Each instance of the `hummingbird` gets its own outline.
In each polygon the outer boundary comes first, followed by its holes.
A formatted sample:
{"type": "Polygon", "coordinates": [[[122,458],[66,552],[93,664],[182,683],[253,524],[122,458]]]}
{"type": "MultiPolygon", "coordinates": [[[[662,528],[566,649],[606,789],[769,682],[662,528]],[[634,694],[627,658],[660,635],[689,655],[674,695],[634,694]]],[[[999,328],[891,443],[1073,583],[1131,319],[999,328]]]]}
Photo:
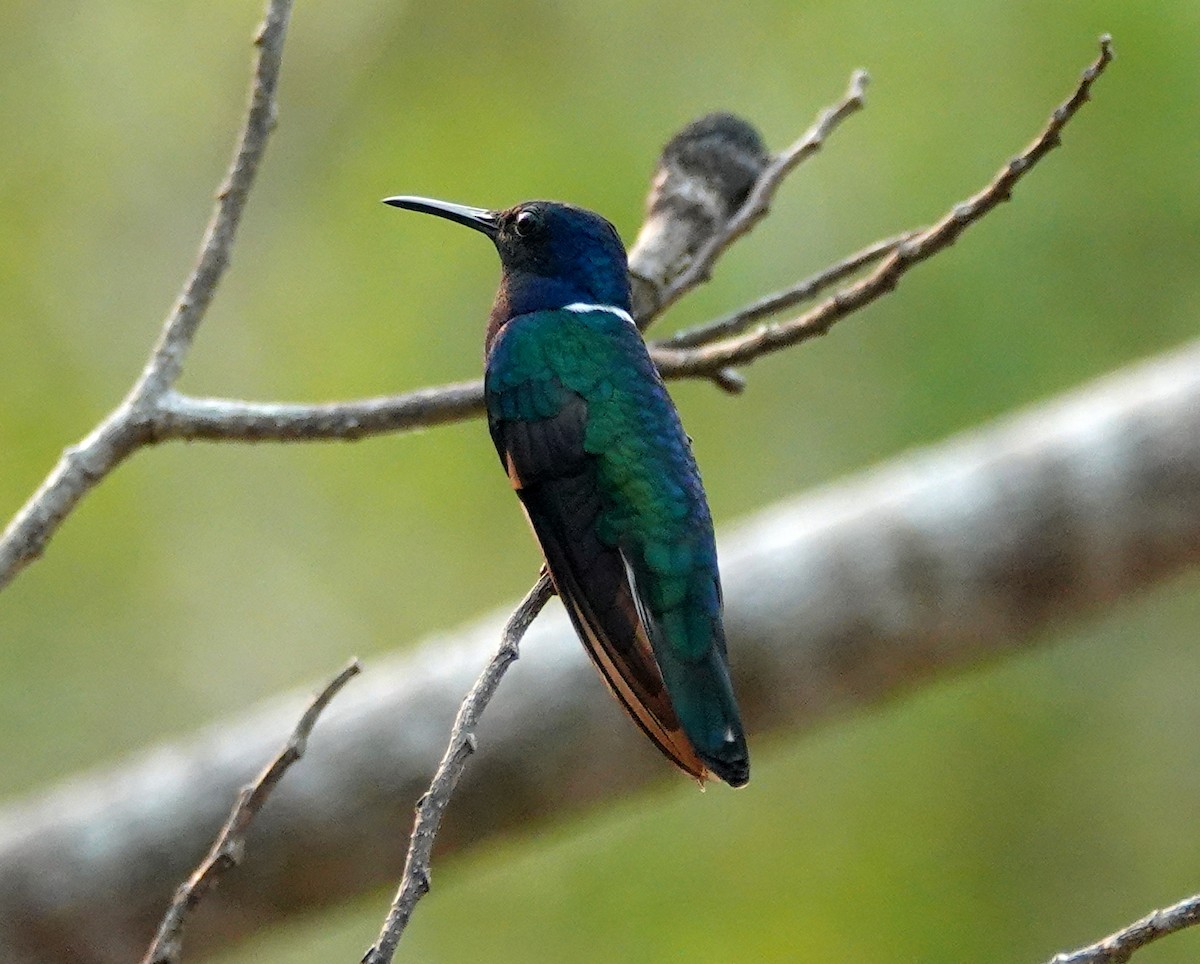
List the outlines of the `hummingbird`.
{"type": "Polygon", "coordinates": [[[383,203],[447,219],[488,235],[500,256],[502,275],[485,334],[485,398],[490,436],[539,544],[551,579],[593,664],[629,716],[673,763],[702,784],[713,776],[737,788],[749,780],[749,762],[745,736],[731,682],[722,619],[722,593],[711,517],[690,441],[632,316],[626,253],[615,227],[595,212],[556,201],[528,201],[504,210],[488,210],[423,197],[395,196],[383,203]]]}

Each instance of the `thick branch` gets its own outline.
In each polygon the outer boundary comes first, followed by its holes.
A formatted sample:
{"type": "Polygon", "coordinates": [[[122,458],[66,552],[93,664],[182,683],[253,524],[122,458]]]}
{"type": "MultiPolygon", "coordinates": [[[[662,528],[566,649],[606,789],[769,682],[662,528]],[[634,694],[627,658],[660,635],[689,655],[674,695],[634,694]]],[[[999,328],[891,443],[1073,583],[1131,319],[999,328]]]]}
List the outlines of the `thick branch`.
{"type": "Polygon", "coordinates": [[[1136,951],[1163,937],[1200,923],[1200,893],[1181,901],[1170,907],[1152,912],[1147,916],[1116,932],[1101,941],[1075,951],[1057,954],[1048,964],[1126,964],[1136,951]]]}
{"type": "Polygon", "coordinates": [[[21,569],[39,556],[64,519],[96,484],[139,447],[154,439],[156,405],[178,379],[184,359],[227,265],[235,234],[275,119],[275,97],[284,42],[293,0],[269,0],[264,20],[255,37],[258,52],[253,73],[249,109],[228,173],[221,188],[194,267],[164,325],[158,341],[130,394],[84,440],[66,450],[53,470],[0,536],[0,589],[9,583],[21,569]]]}
{"type": "Polygon", "coordinates": [[[178,889],[141,964],[177,964],[181,955],[183,930],[188,918],[226,871],[240,862],[245,849],[245,837],[250,825],[288,769],[304,756],[309,738],[320,715],[341,689],[362,670],[359,661],[353,660],[314,697],[283,748],[253,782],[240,791],[231,813],[204,860],[178,889]]]}
{"type": "Polygon", "coordinates": [[[470,756],[477,748],[475,728],[508,668],[519,657],[519,644],[531,624],[554,593],[549,575],[544,571],[504,625],[499,647],[461,704],[452,729],[449,744],[428,790],[419,800],[400,886],[376,942],[364,955],[361,964],[389,964],[417,903],[430,890],[432,849],[442,818],[470,756]]]}
{"type": "MultiPolygon", "coordinates": [[[[1046,629],[1078,613],[1096,612],[1200,562],[1200,342],[1047,404],[771,509],[720,536],[730,654],[749,729],[756,737],[770,730],[803,731],[824,720],[1051,638],[1046,629]]],[[[0,812],[0,959],[9,964],[128,962],[143,949],[173,888],[206,849],[235,792],[274,750],[274,734],[288,731],[305,699],[294,696],[103,773],[85,777],[0,812]]],[[[407,843],[396,831],[396,815],[427,789],[461,698],[495,648],[501,617],[382,664],[330,708],[302,767],[294,768],[251,833],[254,859],[224,881],[189,928],[189,945],[210,950],[292,915],[386,884],[403,862],[407,843]]],[[[673,777],[604,691],[558,607],[529,629],[524,652],[480,727],[481,747],[455,793],[454,814],[438,835],[441,852],[456,852],[519,825],[528,828],[673,777]]]]}

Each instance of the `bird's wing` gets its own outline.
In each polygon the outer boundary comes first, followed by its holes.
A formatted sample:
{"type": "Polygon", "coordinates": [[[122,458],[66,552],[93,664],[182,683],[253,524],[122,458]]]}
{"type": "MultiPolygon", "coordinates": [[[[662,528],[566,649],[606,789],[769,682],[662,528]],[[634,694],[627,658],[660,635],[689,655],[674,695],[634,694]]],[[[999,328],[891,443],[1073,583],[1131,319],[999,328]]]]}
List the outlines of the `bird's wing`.
{"type": "Polygon", "coordinates": [[[588,402],[554,377],[488,386],[489,427],[500,458],[521,500],[559,594],[588,653],[614,695],[650,739],[679,767],[702,782],[709,774],[684,732],[673,708],[641,616],[625,561],[619,549],[601,539],[600,518],[606,503],[597,475],[596,459],[583,448],[588,418],[588,402]]]}

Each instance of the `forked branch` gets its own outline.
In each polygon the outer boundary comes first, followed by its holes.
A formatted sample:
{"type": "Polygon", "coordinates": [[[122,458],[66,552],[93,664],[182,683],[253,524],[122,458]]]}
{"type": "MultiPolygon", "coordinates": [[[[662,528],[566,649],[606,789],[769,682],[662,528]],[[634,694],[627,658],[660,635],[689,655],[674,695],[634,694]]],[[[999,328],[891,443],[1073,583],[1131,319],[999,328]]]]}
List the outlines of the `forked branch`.
{"type": "Polygon", "coordinates": [[[1048,152],[1059,145],[1062,130],[1089,98],[1091,87],[1113,59],[1111,38],[1105,34],[1100,40],[1100,51],[1095,61],[1085,69],[1075,90],[1052,114],[1046,126],[1022,152],[1003,167],[989,184],[964,202],[956,205],[937,223],[900,244],[867,277],[839,291],[812,310],[791,321],[765,327],[741,337],[726,339],[684,350],[660,349],[655,356],[661,370],[666,377],[706,377],[730,366],[748,363],[766,354],[786,348],[826,333],[834,323],[895,289],[904,272],[953,244],[964,230],[1010,197],[1014,187],[1048,152]]]}
{"type": "Polygon", "coordinates": [[[83,497],[135,450],[158,439],[161,404],[172,392],[197,331],[228,264],[233,241],[275,121],[277,84],[293,0],[269,0],[263,21],[255,36],[257,55],[252,78],[249,106],[233,157],[202,240],[196,264],[165,321],[158,340],[139,377],[124,400],[81,442],[65,450],[57,465],[12,520],[0,538],[0,590],[22,569],[42,553],[48,541],[83,497]]]}

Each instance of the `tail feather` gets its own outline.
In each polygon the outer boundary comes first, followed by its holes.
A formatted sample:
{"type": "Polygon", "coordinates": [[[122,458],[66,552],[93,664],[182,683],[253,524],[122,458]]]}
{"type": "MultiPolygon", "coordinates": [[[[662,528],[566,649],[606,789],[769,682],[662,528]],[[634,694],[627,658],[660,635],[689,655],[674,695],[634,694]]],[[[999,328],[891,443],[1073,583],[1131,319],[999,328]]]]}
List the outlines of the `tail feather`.
{"type": "MultiPolygon", "coordinates": [[[[719,606],[719,585],[696,585],[697,592],[690,593],[683,606],[656,616],[638,589],[634,567],[627,563],[625,568],[642,623],[645,627],[676,714],[696,753],[710,771],[732,786],[742,786],[749,780],[749,760],[744,730],[728,673],[724,635],[719,606]],[[706,590],[711,590],[716,607],[709,615],[704,614],[706,590]]],[[[704,574],[697,574],[696,583],[706,582],[704,574]]]]}

